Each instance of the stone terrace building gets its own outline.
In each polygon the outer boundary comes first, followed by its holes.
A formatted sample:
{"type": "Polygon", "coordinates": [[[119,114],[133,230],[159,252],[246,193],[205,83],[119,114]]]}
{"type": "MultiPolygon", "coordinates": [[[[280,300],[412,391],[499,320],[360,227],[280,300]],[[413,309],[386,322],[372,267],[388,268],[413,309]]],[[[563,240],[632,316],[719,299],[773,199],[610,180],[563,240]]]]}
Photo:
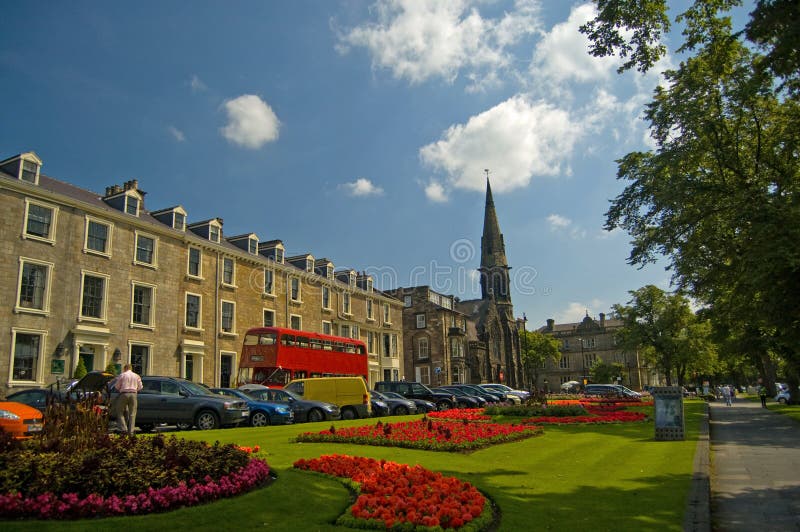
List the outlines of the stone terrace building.
{"type": "Polygon", "coordinates": [[[44,386],[61,378],[69,378],[81,358],[88,370],[130,362],[139,374],[180,376],[215,386],[235,385],[240,347],[244,332],[252,326],[273,325],[359,338],[368,343],[370,383],[400,373],[402,345],[402,302],[374,289],[370,277],[348,269],[345,276],[335,275],[333,262],[306,254],[286,258],[281,240],[261,241],[255,233],[224,237],[222,217],[189,223],[187,211],[179,205],[150,212],[145,207],[145,194],[136,180],[108,187],[101,195],[43,175],[41,159],[32,151],[0,161],[0,207],[5,214],[0,228],[1,276],[0,392],[16,388],[44,386]]]}
{"type": "Polygon", "coordinates": [[[607,319],[605,314],[599,313],[599,320],[589,317],[588,312],[581,322],[558,324],[552,319],[548,319],[546,325],[537,330],[541,333],[553,336],[561,341],[561,359],[555,363],[549,359],[539,373],[536,385],[538,389],[547,388],[551,391],[558,391],[561,384],[571,381],[576,381],[582,384],[591,382],[590,369],[596,361],[601,360],[607,363],[620,363],[623,367],[622,380],[618,382],[632,389],[638,390],[647,385],[656,385],[660,382],[657,375],[652,369],[642,365],[637,352],[627,353],[618,348],[615,341],[615,333],[622,325],[622,320],[607,319]]]}
{"type": "Polygon", "coordinates": [[[400,288],[387,291],[388,294],[403,302],[404,360],[404,378],[434,386],[456,383],[472,383],[470,367],[467,363],[467,317],[455,309],[454,297],[435,292],[428,285],[409,288],[400,288]]]}

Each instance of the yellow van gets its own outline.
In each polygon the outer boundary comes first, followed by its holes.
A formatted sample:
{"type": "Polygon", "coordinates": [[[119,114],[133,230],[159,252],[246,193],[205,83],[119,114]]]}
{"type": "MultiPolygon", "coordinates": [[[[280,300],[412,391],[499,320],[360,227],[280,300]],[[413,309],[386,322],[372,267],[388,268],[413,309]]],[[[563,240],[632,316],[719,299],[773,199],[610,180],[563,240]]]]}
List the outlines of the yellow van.
{"type": "Polygon", "coordinates": [[[285,389],[298,395],[307,400],[314,400],[328,402],[339,406],[342,419],[366,418],[371,416],[371,406],[369,393],[366,383],[362,377],[318,377],[314,378],[296,379],[291,381],[286,385],[285,389]]]}

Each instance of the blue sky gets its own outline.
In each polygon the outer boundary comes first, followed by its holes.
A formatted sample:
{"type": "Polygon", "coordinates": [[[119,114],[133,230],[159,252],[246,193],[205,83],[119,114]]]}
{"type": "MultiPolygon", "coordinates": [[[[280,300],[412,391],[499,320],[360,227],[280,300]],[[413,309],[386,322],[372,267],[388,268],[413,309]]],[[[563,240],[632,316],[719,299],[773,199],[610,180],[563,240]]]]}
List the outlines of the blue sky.
{"type": "Polygon", "coordinates": [[[616,74],[617,60],[591,58],[576,27],[592,16],[590,4],[555,1],[316,1],[280,2],[6,2],[3,8],[6,24],[0,36],[0,88],[5,126],[0,129],[1,158],[32,149],[43,159],[46,174],[97,192],[135,177],[151,211],[181,203],[193,222],[221,216],[226,236],[255,232],[261,240],[282,239],[289,255],[307,253],[332,259],[336,266],[372,272],[383,289],[422,283],[466,299],[479,296],[477,278],[485,183],[488,168],[512,274],[515,314],[526,314],[532,329],[551,317],[560,322],[580,320],[586,310],[593,316],[629,299],[628,292],[650,283],[669,288],[669,274],[662,263],[640,270],[627,265],[628,236],[602,229],[609,200],[621,191],[614,160],[631,151],[650,148],[642,113],[658,75],[616,74]]]}

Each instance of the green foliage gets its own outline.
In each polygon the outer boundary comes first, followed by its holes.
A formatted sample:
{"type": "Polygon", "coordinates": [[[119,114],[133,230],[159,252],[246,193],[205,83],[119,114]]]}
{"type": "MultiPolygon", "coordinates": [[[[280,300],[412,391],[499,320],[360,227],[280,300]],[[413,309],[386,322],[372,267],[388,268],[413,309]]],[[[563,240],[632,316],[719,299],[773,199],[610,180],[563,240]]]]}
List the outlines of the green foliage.
{"type": "Polygon", "coordinates": [[[149,487],[159,488],[209,476],[218,478],[245,465],[249,459],[247,454],[230,444],[196,442],[158,436],[145,438],[110,437],[92,446],[63,452],[54,452],[43,446],[43,440],[35,439],[25,442],[21,449],[0,454],[0,493],[19,492],[27,496],[50,492],[61,493],[75,493],[84,498],[94,492],[105,496],[145,493],[149,487]]]}
{"type": "Polygon", "coordinates": [[[113,374],[113,375],[117,375],[117,366],[114,362],[109,362],[105,369],[105,372],[113,374]]]}
{"type": "Polygon", "coordinates": [[[87,369],[84,362],[83,358],[80,356],[78,362],[73,374],[74,378],[79,379],[83,377],[87,374],[87,369]]]}
{"type": "Polygon", "coordinates": [[[593,383],[616,383],[616,378],[619,376],[623,376],[624,370],[624,366],[622,363],[606,362],[600,359],[597,359],[590,369],[590,374],[593,383]]]}
{"type": "Polygon", "coordinates": [[[42,449],[49,451],[66,453],[77,452],[85,448],[97,446],[105,446],[109,438],[108,431],[108,410],[101,395],[94,393],[88,393],[78,396],[74,393],[59,400],[50,400],[46,408],[45,421],[42,432],[36,437],[42,449]]]}
{"type": "Polygon", "coordinates": [[[548,360],[558,361],[561,357],[560,346],[560,342],[551,336],[542,333],[537,331],[520,331],[520,338],[521,354],[523,369],[527,382],[535,385],[538,379],[538,372],[542,365],[548,360]]]}

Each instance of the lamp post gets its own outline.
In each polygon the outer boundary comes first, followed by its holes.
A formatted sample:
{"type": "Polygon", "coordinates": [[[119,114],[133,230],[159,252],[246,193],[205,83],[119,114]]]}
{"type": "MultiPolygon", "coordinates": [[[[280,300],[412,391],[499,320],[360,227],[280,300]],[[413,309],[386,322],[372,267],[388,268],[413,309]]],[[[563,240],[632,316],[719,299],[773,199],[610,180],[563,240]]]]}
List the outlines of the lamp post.
{"type": "Polygon", "coordinates": [[[583,340],[580,336],[576,339],[580,342],[581,350],[582,372],[581,382],[584,387],[587,383],[586,372],[586,368],[584,352],[584,347],[583,340]]]}

